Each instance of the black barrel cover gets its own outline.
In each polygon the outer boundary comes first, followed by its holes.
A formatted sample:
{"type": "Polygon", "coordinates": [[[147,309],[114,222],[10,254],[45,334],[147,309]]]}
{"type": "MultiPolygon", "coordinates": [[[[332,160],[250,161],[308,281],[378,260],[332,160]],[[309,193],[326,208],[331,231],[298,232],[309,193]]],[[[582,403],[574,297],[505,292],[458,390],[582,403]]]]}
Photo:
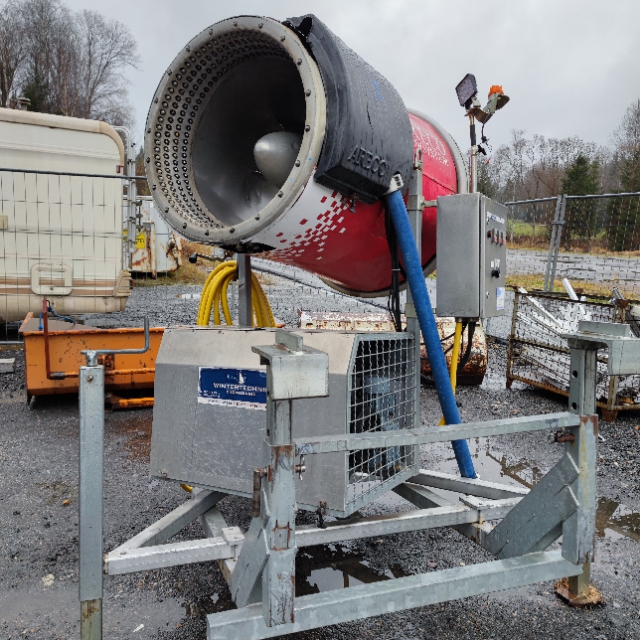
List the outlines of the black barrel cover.
{"type": "Polygon", "coordinates": [[[407,110],[400,95],[391,83],[347,46],[315,16],[311,14],[287,20],[283,24],[295,32],[316,61],[323,81],[326,96],[327,114],[324,142],[314,179],[320,184],[348,196],[354,196],[367,203],[373,203],[388,190],[392,175],[400,173],[405,184],[409,182],[413,153],[412,130],[407,110]]]}

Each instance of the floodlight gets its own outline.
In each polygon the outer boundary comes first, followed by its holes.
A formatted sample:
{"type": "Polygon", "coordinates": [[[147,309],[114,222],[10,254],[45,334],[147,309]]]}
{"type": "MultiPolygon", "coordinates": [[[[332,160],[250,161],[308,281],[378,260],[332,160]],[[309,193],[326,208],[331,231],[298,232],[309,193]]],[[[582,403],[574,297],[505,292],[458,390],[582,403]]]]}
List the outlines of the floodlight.
{"type": "Polygon", "coordinates": [[[468,109],[471,105],[471,101],[477,95],[477,85],[475,77],[473,74],[467,74],[456,87],[456,91],[460,105],[468,109]]]}

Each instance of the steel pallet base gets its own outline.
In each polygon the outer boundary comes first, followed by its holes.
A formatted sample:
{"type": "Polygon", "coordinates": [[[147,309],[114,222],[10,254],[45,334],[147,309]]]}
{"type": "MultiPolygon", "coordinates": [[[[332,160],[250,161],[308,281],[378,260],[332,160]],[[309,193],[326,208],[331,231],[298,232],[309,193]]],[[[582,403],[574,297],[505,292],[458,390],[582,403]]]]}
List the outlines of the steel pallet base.
{"type": "Polygon", "coordinates": [[[568,578],[570,591],[578,595],[589,590],[589,568],[594,555],[596,494],[595,487],[597,420],[595,413],[595,371],[597,348],[609,347],[611,373],[623,374],[637,367],[640,341],[582,332],[568,339],[572,350],[569,412],[399,431],[373,432],[299,439],[292,437],[291,406],[296,397],[326,393],[327,355],[302,345],[302,337],[282,332],[276,346],[254,347],[267,364],[268,408],[268,439],[263,443],[266,468],[255,471],[253,519],[247,533],[226,523],[216,505],[226,494],[202,489],[188,501],[103,558],[101,533],[102,485],[96,466],[102,466],[103,370],[92,353],[91,364],[81,369],[80,588],[83,616],[83,638],[101,639],[102,576],[217,560],[239,609],[208,615],[209,640],[256,640],[549,580],[568,578]],[[417,507],[414,511],[326,523],[325,527],[295,526],[295,487],[304,465],[296,457],[321,455],[328,452],[415,445],[485,436],[535,431],[552,430],[565,449],[560,461],[530,490],[424,470],[392,489],[417,507]],[[451,526],[497,558],[493,561],[295,598],[295,552],[302,547],[442,527],[451,526]],[[171,537],[199,516],[207,537],[199,540],[165,544],[171,537]],[[434,492],[432,488],[459,492],[461,501],[455,505],[434,492]],[[302,367],[314,373],[303,386],[294,372],[302,367]],[[560,550],[545,550],[562,535],[560,550]]]}

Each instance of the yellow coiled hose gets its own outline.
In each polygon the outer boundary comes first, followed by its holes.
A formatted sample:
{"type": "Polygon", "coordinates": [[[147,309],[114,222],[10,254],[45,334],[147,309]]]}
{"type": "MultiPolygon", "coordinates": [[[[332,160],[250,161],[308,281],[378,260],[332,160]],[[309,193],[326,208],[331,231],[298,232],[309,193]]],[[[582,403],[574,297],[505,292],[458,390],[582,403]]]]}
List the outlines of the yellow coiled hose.
{"type": "MultiPolygon", "coordinates": [[[[196,324],[200,326],[206,326],[210,324],[211,312],[213,308],[213,325],[221,325],[221,312],[227,325],[231,326],[232,322],[227,295],[227,290],[230,282],[237,277],[237,261],[228,261],[222,263],[215,268],[208,277],[203,287],[196,324]]],[[[261,327],[275,327],[276,323],[268,300],[256,276],[252,272],[252,295],[253,325],[261,327]]]]}

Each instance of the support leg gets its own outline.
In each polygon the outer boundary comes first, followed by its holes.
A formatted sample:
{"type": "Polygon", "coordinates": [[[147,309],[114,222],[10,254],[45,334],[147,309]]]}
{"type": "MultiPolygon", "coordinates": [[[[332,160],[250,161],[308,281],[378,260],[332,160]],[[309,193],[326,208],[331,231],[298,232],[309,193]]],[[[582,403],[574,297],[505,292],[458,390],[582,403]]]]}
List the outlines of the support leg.
{"type": "Polygon", "coordinates": [[[80,409],[79,540],[80,571],[79,578],[79,589],[81,604],[81,640],[102,640],[103,550],[103,443],[104,419],[104,368],[94,363],[94,366],[81,367],[79,391],[80,409]]]}
{"type": "Polygon", "coordinates": [[[249,254],[237,254],[236,258],[237,262],[238,274],[238,324],[241,326],[253,326],[252,298],[251,281],[251,259],[249,254]]]}
{"type": "Polygon", "coordinates": [[[602,597],[596,589],[590,586],[590,564],[594,557],[595,539],[596,488],[595,479],[597,448],[596,382],[597,364],[597,349],[580,344],[572,345],[570,340],[571,353],[569,410],[583,415],[581,426],[571,429],[575,441],[565,443],[565,450],[572,458],[580,470],[580,476],[571,487],[581,507],[563,524],[563,556],[570,561],[584,566],[582,573],[569,579],[566,584],[567,592],[564,591],[564,584],[558,583],[557,592],[572,604],[580,604],[584,600],[594,603],[601,601],[602,597]]]}
{"type": "Polygon", "coordinates": [[[266,527],[268,558],[263,573],[262,589],[263,599],[263,616],[267,626],[271,626],[294,622],[295,574],[295,477],[294,472],[295,460],[291,434],[291,400],[271,402],[272,417],[268,422],[270,426],[268,455],[270,459],[267,476],[265,482],[269,513],[266,527]]]}

